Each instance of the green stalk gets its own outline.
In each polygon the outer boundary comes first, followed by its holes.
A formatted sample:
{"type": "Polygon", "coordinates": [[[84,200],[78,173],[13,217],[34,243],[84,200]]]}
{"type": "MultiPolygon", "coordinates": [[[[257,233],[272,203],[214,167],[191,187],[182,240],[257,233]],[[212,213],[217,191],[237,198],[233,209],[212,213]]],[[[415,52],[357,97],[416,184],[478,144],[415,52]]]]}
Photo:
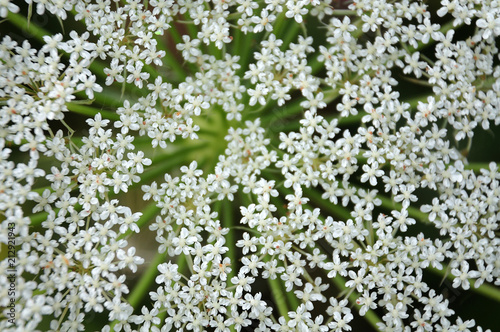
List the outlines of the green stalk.
{"type": "Polygon", "coordinates": [[[290,21],[293,21],[292,27],[285,29],[286,33],[283,39],[283,43],[281,47],[281,49],[287,49],[287,48],[292,41],[297,37],[301,28],[301,25],[295,23],[294,19],[290,19],[290,21]]]}
{"type": "Polygon", "coordinates": [[[238,30],[237,29],[239,36],[239,47],[241,47],[237,50],[240,56],[240,60],[239,62],[241,66],[241,67],[237,72],[236,74],[241,77],[248,68],[248,67],[250,60],[251,55],[253,55],[253,52],[251,52],[251,48],[254,41],[251,38],[249,34],[245,34],[238,30]]]}
{"type": "MultiPolygon", "coordinates": [[[[489,163],[472,163],[464,165],[465,170],[466,169],[471,170],[477,173],[478,173],[483,169],[488,171],[490,170],[489,163]]],[[[497,171],[500,171],[500,164],[496,163],[497,167],[497,171]]]]}
{"type": "Polygon", "coordinates": [[[267,123],[271,123],[283,120],[287,117],[295,115],[304,109],[299,104],[304,100],[297,99],[293,101],[288,103],[283,106],[277,107],[275,102],[269,104],[274,107],[266,107],[263,111],[264,115],[260,118],[263,124],[267,123]]]}
{"type": "Polygon", "coordinates": [[[14,13],[9,11],[7,16],[8,20],[25,33],[32,35],[33,37],[42,42],[43,42],[43,37],[47,35],[52,35],[52,34],[32,22],[28,22],[28,19],[21,14],[14,13]]]}
{"type": "Polygon", "coordinates": [[[142,276],[140,280],[134,288],[127,299],[130,304],[135,308],[139,305],[144,296],[148,294],[147,292],[153,282],[155,278],[158,274],[157,266],[165,261],[167,254],[166,252],[164,253],[157,253],[154,258],[152,262],[149,264],[147,269],[142,276]]]}
{"type": "Polygon", "coordinates": [[[472,291],[473,291],[483,296],[491,299],[496,301],[496,302],[500,303],[500,289],[498,289],[498,287],[493,286],[489,284],[483,284],[477,288],[471,287],[472,291]]]}
{"type": "Polygon", "coordinates": [[[78,99],[71,102],[73,103],[90,104],[97,103],[101,105],[106,105],[107,107],[111,107],[116,108],[122,106],[122,102],[120,100],[120,94],[113,92],[113,89],[106,89],[105,93],[94,93],[94,96],[93,100],[86,100],[88,97],[84,91],[80,91],[74,94],[78,99]]]}
{"type": "Polygon", "coordinates": [[[109,111],[101,109],[97,109],[97,108],[74,103],[67,103],[66,105],[68,109],[72,112],[79,114],[85,115],[92,118],[96,115],[100,113],[103,117],[103,118],[115,121],[118,121],[121,117],[116,113],[109,111]]]}
{"type": "Polygon", "coordinates": [[[217,59],[222,59],[222,53],[223,53],[222,49],[219,49],[215,44],[215,42],[209,41],[209,43],[208,45],[201,41],[200,45],[204,45],[206,48],[208,52],[206,52],[210,55],[212,55],[217,59]]]}
{"type": "Polygon", "coordinates": [[[324,63],[324,62],[319,61],[318,58],[320,56],[319,54],[316,56],[308,62],[308,64],[311,68],[311,74],[315,75],[316,74],[317,74],[319,70],[323,67],[324,63]]]}
{"type": "MultiPolygon", "coordinates": [[[[285,292],[288,303],[294,311],[299,306],[302,302],[298,300],[298,299],[293,291],[289,292],[286,292],[286,290],[281,280],[280,282],[282,291],[284,291],[285,292]],[[295,309],[293,309],[294,307],[295,309]]],[[[279,279],[274,279],[277,280],[279,279]]]]}
{"type": "Polygon", "coordinates": [[[40,226],[42,222],[43,222],[47,219],[48,213],[46,212],[41,212],[30,216],[30,220],[31,220],[30,226],[36,227],[40,226]]]}
{"type": "Polygon", "coordinates": [[[232,202],[224,201],[222,204],[222,215],[221,222],[222,226],[229,229],[229,233],[225,236],[226,240],[226,245],[228,248],[227,256],[231,259],[231,271],[227,277],[229,281],[236,275],[236,271],[237,253],[235,233],[234,229],[235,223],[233,216],[234,212],[232,208],[233,206],[232,202]]]}
{"type": "Polygon", "coordinates": [[[280,282],[277,277],[276,279],[272,279],[268,278],[267,281],[271,291],[274,301],[274,303],[278,309],[279,314],[284,317],[287,322],[289,320],[288,311],[289,313],[289,308],[287,303],[286,296],[283,295],[285,292],[282,286],[283,286],[281,282],[280,282]]]}
{"type": "Polygon", "coordinates": [[[285,23],[287,20],[285,16],[285,11],[281,11],[277,16],[273,26],[273,31],[272,31],[276,36],[280,36],[285,23]]]}
{"type": "Polygon", "coordinates": [[[168,29],[168,31],[172,37],[175,44],[177,44],[182,43],[182,39],[178,30],[174,25],[172,28],[168,29]]]}
{"type": "MultiPolygon", "coordinates": [[[[231,53],[234,54],[238,54],[241,47],[241,42],[243,34],[240,29],[233,29],[233,34],[232,32],[233,39],[230,44],[231,46],[231,53]]],[[[241,54],[240,56],[240,60],[242,58],[241,54]]],[[[240,70],[243,68],[243,65],[242,68],[240,70]]]]}
{"type": "Polygon", "coordinates": [[[322,195],[314,188],[303,188],[304,195],[309,198],[318,206],[322,209],[327,210],[335,216],[344,220],[351,219],[352,217],[348,209],[338,204],[331,203],[330,201],[327,201],[321,197],[322,195]]]}
{"type": "MultiPolygon", "coordinates": [[[[186,24],[189,34],[189,35],[191,39],[197,38],[197,34],[198,30],[195,24],[194,23],[192,24],[186,24]]],[[[186,12],[183,16],[184,21],[189,21],[190,19],[190,17],[188,17],[188,13],[186,12]]]]}
{"type": "Polygon", "coordinates": [[[334,9],[333,14],[331,15],[338,16],[352,16],[357,15],[357,11],[350,10],[344,9],[334,9]]]}
{"type": "Polygon", "coordinates": [[[361,112],[359,112],[359,113],[355,115],[351,115],[347,117],[334,117],[338,119],[338,125],[344,125],[346,126],[355,124],[360,123],[362,118],[365,114],[364,114],[361,112]]]}
{"type": "MultiPolygon", "coordinates": [[[[499,303],[500,303],[500,290],[499,288],[489,284],[483,283],[480,287],[476,288],[471,286],[470,290],[487,298],[491,299],[499,303]]],[[[454,280],[455,276],[449,273],[446,273],[447,269],[440,270],[433,267],[429,267],[425,270],[428,270],[435,274],[439,275],[442,278],[446,277],[450,280],[454,280]]]]}
{"type": "Polygon", "coordinates": [[[479,287],[477,288],[471,287],[472,290],[477,293],[494,300],[495,301],[499,303],[500,303],[500,291],[498,287],[493,286],[489,284],[484,283],[479,287]]]}

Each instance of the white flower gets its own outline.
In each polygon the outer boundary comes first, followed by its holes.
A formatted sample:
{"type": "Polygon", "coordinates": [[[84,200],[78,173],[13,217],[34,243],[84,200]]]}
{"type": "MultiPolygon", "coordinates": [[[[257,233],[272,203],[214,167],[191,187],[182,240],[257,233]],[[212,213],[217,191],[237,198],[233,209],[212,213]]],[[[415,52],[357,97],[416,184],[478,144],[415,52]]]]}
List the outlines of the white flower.
{"type": "Polygon", "coordinates": [[[138,264],[142,264],[144,263],[144,259],[135,255],[136,250],[135,247],[130,247],[126,252],[122,250],[121,249],[117,251],[117,257],[120,261],[118,264],[118,268],[122,268],[126,266],[133,272],[137,272],[137,266],[138,264]]]}
{"type": "Polygon", "coordinates": [[[402,184],[399,186],[399,190],[400,194],[396,196],[395,196],[394,200],[397,202],[401,202],[402,200],[403,208],[406,208],[405,209],[409,206],[410,202],[414,202],[417,201],[417,196],[413,194],[415,187],[414,185],[406,185],[402,184]]]}
{"type": "Polygon", "coordinates": [[[149,73],[143,72],[142,73],[142,69],[144,65],[141,61],[137,61],[134,65],[130,64],[126,66],[127,71],[130,73],[127,77],[126,81],[128,82],[126,83],[131,83],[133,82],[138,88],[142,88],[143,84],[143,81],[148,79],[150,75],[149,73]]]}
{"type": "Polygon", "coordinates": [[[15,13],[18,13],[19,11],[19,7],[16,5],[10,2],[10,0],[1,0],[0,3],[0,17],[5,18],[7,17],[8,11],[15,13]]]}
{"type": "Polygon", "coordinates": [[[498,36],[500,33],[500,19],[499,17],[495,17],[493,13],[489,12],[485,13],[486,18],[481,18],[476,22],[477,26],[483,29],[482,35],[483,39],[487,39],[491,36],[498,36]]]}
{"type": "MultiPolygon", "coordinates": [[[[500,125],[500,76],[495,39],[500,33],[499,9],[489,1],[443,1],[437,7],[416,1],[356,1],[334,10],[332,0],[198,1],[150,0],[147,7],[139,0],[117,5],[109,1],[26,0],[25,15],[37,6],[29,25],[38,25],[36,16],[49,13],[63,22],[73,13],[79,29],[65,34],[34,35],[31,41],[5,36],[0,42],[0,181],[0,243],[16,242],[16,328],[32,331],[47,323],[50,330],[85,330],[92,315],[105,317],[93,326],[104,331],[241,330],[349,331],[355,326],[353,306],[364,316],[371,309],[381,320],[379,330],[469,330],[476,322],[456,317],[447,300],[422,280],[426,269],[449,270],[454,277],[453,286],[465,289],[487,283],[498,285],[498,229],[500,173],[495,162],[485,169],[476,163],[477,134],[500,125]],[[145,232],[146,223],[154,234],[150,245],[163,261],[138,280],[138,265],[147,262],[137,255],[135,233],[145,232]],[[267,278],[300,300],[295,307],[288,302],[287,319],[267,302],[275,292],[263,293],[258,289],[267,278]],[[156,290],[146,294],[141,309],[127,295],[138,281],[141,286],[157,267],[156,290]],[[321,269],[330,278],[344,277],[345,295],[321,281],[321,269]],[[427,98],[411,99],[420,85],[428,87],[427,98]],[[455,34],[451,28],[464,23],[464,34],[455,34]],[[426,223],[426,234],[419,233],[419,223],[426,223]],[[235,205],[242,217],[233,217],[235,205]],[[142,209],[141,197],[150,204],[142,209]]],[[[19,29],[18,6],[8,0],[0,0],[0,15],[19,29]]],[[[8,286],[13,258],[0,262],[0,279],[8,286]]],[[[7,309],[10,299],[7,289],[1,290],[0,305],[7,309]]],[[[0,321],[0,330],[9,330],[8,309],[0,321]]]]}
{"type": "Polygon", "coordinates": [[[167,263],[163,263],[159,265],[158,266],[158,270],[161,274],[155,278],[156,283],[160,284],[164,283],[168,284],[172,281],[178,281],[181,277],[178,272],[178,266],[177,264],[167,263]]]}
{"type": "Polygon", "coordinates": [[[286,2],[286,6],[288,10],[285,14],[286,17],[290,18],[294,18],[297,23],[301,23],[304,21],[303,20],[302,16],[307,14],[308,12],[307,8],[304,8],[305,2],[303,1],[294,1],[290,0],[286,2]]]}
{"type": "Polygon", "coordinates": [[[474,278],[478,276],[477,271],[469,270],[469,265],[466,261],[462,261],[460,267],[460,269],[456,268],[452,269],[451,272],[456,278],[454,278],[453,283],[453,287],[456,288],[461,287],[466,290],[470,288],[470,285],[469,278],[474,278]]]}
{"type": "Polygon", "coordinates": [[[152,161],[148,158],[144,158],[144,152],[140,150],[137,154],[133,153],[128,153],[127,156],[129,158],[128,167],[135,167],[138,173],[143,173],[144,169],[143,167],[144,165],[148,166],[151,165],[152,161]]]}
{"type": "Polygon", "coordinates": [[[264,30],[268,31],[272,31],[272,24],[276,18],[277,17],[273,14],[269,15],[268,11],[264,8],[261,12],[261,17],[255,16],[252,17],[252,21],[257,25],[254,28],[254,33],[256,33],[260,32],[264,30]]]}
{"type": "Polygon", "coordinates": [[[361,176],[361,182],[365,182],[369,180],[370,184],[370,185],[375,186],[377,183],[377,177],[382,177],[380,176],[384,175],[384,171],[379,169],[379,167],[378,162],[372,162],[371,167],[368,165],[363,165],[362,169],[365,173],[361,176]]]}
{"type": "Polygon", "coordinates": [[[269,90],[270,89],[266,88],[264,84],[260,83],[256,85],[255,89],[248,89],[247,91],[250,97],[251,97],[249,103],[250,106],[254,106],[257,102],[262,105],[266,105],[266,100],[265,96],[268,94],[269,90]]]}

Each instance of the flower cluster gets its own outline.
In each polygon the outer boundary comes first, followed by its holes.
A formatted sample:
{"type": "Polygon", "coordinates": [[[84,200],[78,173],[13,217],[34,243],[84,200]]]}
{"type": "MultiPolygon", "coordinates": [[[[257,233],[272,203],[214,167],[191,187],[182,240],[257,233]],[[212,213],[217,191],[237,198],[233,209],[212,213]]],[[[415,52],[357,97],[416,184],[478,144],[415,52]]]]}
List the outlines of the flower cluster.
{"type": "Polygon", "coordinates": [[[0,244],[15,243],[13,255],[0,260],[0,331],[81,331],[89,329],[107,331],[350,331],[363,316],[373,329],[384,331],[482,331],[473,317],[458,315],[450,299],[431,283],[430,272],[450,279],[452,289],[500,293],[500,170],[495,162],[477,165],[468,159],[476,132],[498,130],[500,123],[500,66],[496,42],[500,34],[500,7],[493,1],[442,0],[436,10],[421,1],[189,0],[100,0],[30,0],[18,5],[0,0],[0,15],[8,24],[25,26],[21,14],[57,17],[62,26],[70,18],[81,22],[86,30],[48,34],[34,22],[25,23],[33,37],[22,41],[7,35],[0,42],[0,244]],[[154,239],[154,258],[141,256],[137,232],[154,239]],[[407,86],[419,91],[409,95],[407,86]]]}

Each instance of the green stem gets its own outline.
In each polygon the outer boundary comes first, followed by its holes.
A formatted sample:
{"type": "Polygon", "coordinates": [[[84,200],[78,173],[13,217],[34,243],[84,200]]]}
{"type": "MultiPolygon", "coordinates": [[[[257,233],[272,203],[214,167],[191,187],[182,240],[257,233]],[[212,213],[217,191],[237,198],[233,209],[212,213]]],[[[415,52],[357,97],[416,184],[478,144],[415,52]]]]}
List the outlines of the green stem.
{"type": "Polygon", "coordinates": [[[149,263],[148,267],[139,281],[127,299],[130,304],[135,308],[137,307],[142,299],[146,294],[151,285],[158,274],[157,266],[165,261],[166,256],[166,252],[164,253],[157,253],[151,263],[149,263]]]}
{"type": "Polygon", "coordinates": [[[303,188],[304,195],[310,198],[316,205],[325,210],[333,214],[336,217],[345,220],[352,218],[348,209],[338,204],[334,204],[329,201],[327,201],[321,197],[323,195],[313,188],[303,188]]]}
{"type": "Polygon", "coordinates": [[[355,124],[360,123],[362,118],[365,114],[364,114],[361,112],[356,115],[351,115],[347,117],[335,117],[338,118],[338,125],[343,125],[347,126],[355,124]]]}
{"type": "MultiPolygon", "coordinates": [[[[465,170],[466,169],[471,170],[477,173],[478,173],[483,169],[488,171],[490,170],[489,163],[472,163],[464,165],[465,170]]],[[[497,168],[497,171],[500,171],[500,165],[498,164],[496,164],[497,168]]]]}
{"type": "Polygon", "coordinates": [[[234,228],[235,224],[233,216],[234,212],[232,208],[233,206],[231,202],[226,201],[222,203],[222,215],[221,222],[223,227],[229,228],[229,232],[225,237],[226,241],[226,245],[228,248],[227,256],[231,259],[231,271],[227,277],[230,281],[236,274],[237,250],[236,245],[235,233],[234,228]]]}
{"type": "Polygon", "coordinates": [[[95,108],[95,107],[86,106],[81,104],[71,103],[67,103],[66,105],[68,109],[72,112],[79,114],[85,115],[92,118],[96,115],[100,113],[103,117],[103,118],[115,121],[118,121],[121,117],[116,113],[109,111],[95,108]]]}
{"type": "Polygon", "coordinates": [[[46,220],[47,220],[48,213],[46,212],[41,212],[30,216],[31,224],[30,222],[30,226],[36,227],[42,225],[40,224],[46,220]]]}
{"type": "MultiPolygon", "coordinates": [[[[484,283],[477,288],[471,286],[470,290],[483,296],[493,300],[500,303],[500,289],[497,287],[484,283]]],[[[452,280],[456,277],[454,275],[446,273],[447,269],[440,270],[436,268],[430,267],[426,270],[432,271],[431,272],[438,275],[443,278],[445,277],[450,280],[452,280]]]]}
{"type": "MultiPolygon", "coordinates": [[[[197,38],[198,29],[197,29],[196,25],[192,24],[188,24],[186,25],[189,33],[190,38],[192,39],[197,38]]],[[[184,20],[188,21],[190,19],[187,17],[188,13],[187,12],[183,15],[184,19],[184,20]]]]}
{"type": "MultiPolygon", "coordinates": [[[[233,39],[230,44],[231,46],[231,50],[233,54],[238,54],[241,47],[242,36],[243,34],[240,29],[233,29],[233,34],[232,32],[233,39]]],[[[240,54],[240,61],[242,57],[240,54]]],[[[240,71],[244,68],[240,68],[240,70],[238,71],[240,71]]]]}
{"type": "Polygon", "coordinates": [[[285,29],[286,33],[283,40],[283,45],[282,43],[281,49],[286,49],[292,41],[293,40],[297,37],[301,28],[301,24],[296,24],[296,23],[292,18],[291,22],[293,20],[291,28],[285,29]]]}
{"type": "Polygon", "coordinates": [[[286,296],[284,296],[284,290],[282,287],[282,283],[277,279],[279,278],[273,279],[268,278],[267,281],[271,291],[274,301],[274,303],[278,309],[279,314],[284,317],[288,322],[289,318],[288,313],[289,310],[288,305],[286,300],[286,296]]]}
{"type": "Polygon", "coordinates": [[[43,43],[43,37],[47,35],[53,35],[46,30],[38,26],[32,22],[28,22],[28,19],[21,14],[14,13],[9,11],[7,16],[10,22],[12,23],[20,29],[25,33],[30,35],[43,43]]]}
{"type": "Polygon", "coordinates": [[[245,34],[238,30],[237,29],[237,33],[239,40],[239,45],[240,49],[237,50],[239,55],[240,55],[240,59],[239,64],[240,62],[241,67],[237,72],[238,76],[242,77],[244,73],[248,68],[248,67],[250,60],[250,56],[254,53],[250,51],[253,43],[254,41],[251,39],[250,34],[245,34]]]}
{"type": "Polygon", "coordinates": [[[276,36],[280,36],[285,22],[286,22],[285,11],[282,11],[282,12],[278,14],[273,26],[273,32],[275,35],[276,36]]]}
{"type": "Polygon", "coordinates": [[[334,9],[333,14],[335,16],[352,16],[357,15],[357,11],[355,11],[344,9],[334,9]]]}
{"type": "Polygon", "coordinates": [[[480,287],[476,288],[472,287],[472,290],[484,296],[494,300],[499,303],[500,303],[500,289],[497,287],[493,286],[489,284],[482,284],[480,287]]]}

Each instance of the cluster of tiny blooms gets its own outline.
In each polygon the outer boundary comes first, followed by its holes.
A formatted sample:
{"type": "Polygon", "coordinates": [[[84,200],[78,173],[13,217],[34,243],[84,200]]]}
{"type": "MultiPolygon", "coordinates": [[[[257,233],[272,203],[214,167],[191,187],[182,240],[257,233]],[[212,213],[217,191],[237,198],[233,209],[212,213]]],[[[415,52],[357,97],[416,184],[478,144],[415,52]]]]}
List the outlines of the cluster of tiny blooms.
{"type": "Polygon", "coordinates": [[[424,280],[430,270],[446,270],[454,290],[500,286],[500,172],[497,164],[471,170],[467,158],[475,132],[492,130],[500,124],[500,68],[496,43],[500,34],[500,5],[494,0],[442,0],[432,14],[424,1],[361,0],[357,1],[283,0],[151,0],[146,4],[136,0],[26,0],[26,4],[0,0],[0,17],[9,19],[28,6],[32,17],[48,15],[62,22],[72,17],[88,30],[45,35],[41,43],[4,36],[0,45],[0,241],[4,249],[13,232],[16,238],[15,291],[15,319],[10,319],[9,274],[12,269],[7,258],[0,261],[0,331],[84,331],[88,320],[98,316],[103,331],[351,331],[357,316],[377,315],[374,327],[381,331],[484,331],[472,317],[458,317],[447,298],[424,280]],[[219,110],[230,124],[212,170],[202,170],[202,161],[194,158],[157,181],[144,183],[141,179],[154,164],[154,156],[147,154],[200,138],[202,123],[219,110]],[[65,123],[72,105],[79,100],[91,100],[114,85],[140,91],[139,98],[122,98],[112,120],[98,113],[86,120],[83,136],[77,140],[71,123],[65,123]],[[147,299],[138,305],[129,303],[130,278],[147,264],[128,239],[138,232],[147,232],[165,258],[156,268],[155,286],[145,290],[147,299]],[[154,201],[158,212],[146,228],[138,227],[143,213],[119,198],[135,186],[145,201],[154,201]],[[294,129],[273,132],[261,118],[286,107],[302,110],[294,129]],[[403,76],[433,92],[413,105],[404,101],[397,89],[403,76]],[[167,68],[164,61],[176,51],[189,74],[174,81],[147,68],[167,68]],[[225,227],[223,217],[215,206],[222,201],[238,202],[237,228],[225,227]],[[280,301],[268,301],[266,281],[282,286],[282,297],[293,296],[296,305],[280,310],[280,301]],[[250,54],[240,54],[233,46],[235,33],[255,37],[250,54]],[[175,28],[182,32],[175,50],[162,49],[156,41],[175,28]],[[293,40],[286,40],[283,21],[299,28],[293,40]],[[307,22],[317,22],[319,34],[308,34],[307,22]],[[470,25],[470,35],[458,37],[457,29],[470,25]],[[413,229],[422,222],[432,236],[413,229]],[[343,217],[334,214],[329,206],[345,212],[343,217]],[[101,73],[94,70],[93,63],[103,63],[101,73]],[[360,119],[355,125],[342,125],[352,119],[360,119]],[[45,216],[34,226],[36,215],[45,216]]]}

